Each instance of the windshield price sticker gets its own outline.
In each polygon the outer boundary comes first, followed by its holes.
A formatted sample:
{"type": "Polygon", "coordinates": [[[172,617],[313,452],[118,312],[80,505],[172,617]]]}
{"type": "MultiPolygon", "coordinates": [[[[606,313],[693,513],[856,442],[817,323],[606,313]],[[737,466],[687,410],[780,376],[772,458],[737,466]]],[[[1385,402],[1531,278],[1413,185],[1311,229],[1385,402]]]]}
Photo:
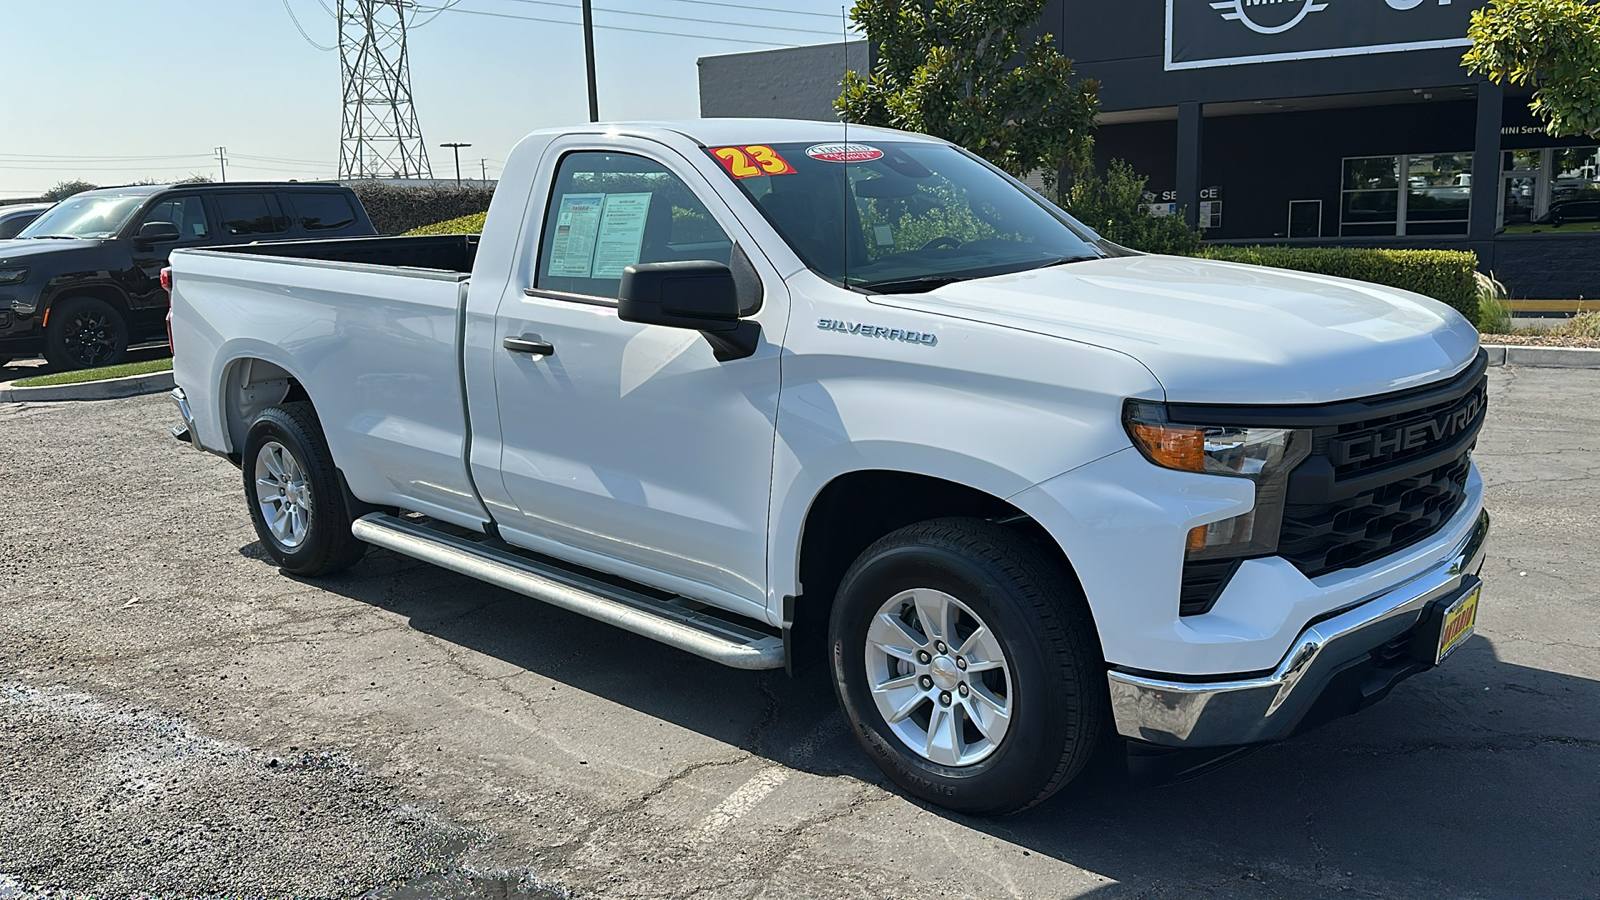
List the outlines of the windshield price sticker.
{"type": "Polygon", "coordinates": [[[879,149],[871,146],[852,143],[827,143],[810,146],[805,152],[808,157],[822,161],[840,163],[856,163],[872,161],[882,158],[885,154],[879,149]]]}
{"type": "Polygon", "coordinates": [[[796,171],[784,158],[771,147],[764,145],[745,145],[714,148],[708,150],[735,179],[792,174],[796,171]]]}

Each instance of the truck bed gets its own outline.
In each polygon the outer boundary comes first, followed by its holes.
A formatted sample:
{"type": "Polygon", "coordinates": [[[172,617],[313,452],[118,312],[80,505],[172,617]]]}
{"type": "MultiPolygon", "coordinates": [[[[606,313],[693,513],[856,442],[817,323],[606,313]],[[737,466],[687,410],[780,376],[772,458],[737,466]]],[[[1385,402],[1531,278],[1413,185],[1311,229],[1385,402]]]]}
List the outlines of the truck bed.
{"type": "Polygon", "coordinates": [[[419,236],[370,237],[316,240],[262,242],[219,248],[215,252],[256,255],[279,258],[355,264],[388,268],[421,269],[470,275],[480,241],[478,235],[426,235],[419,236]]]}

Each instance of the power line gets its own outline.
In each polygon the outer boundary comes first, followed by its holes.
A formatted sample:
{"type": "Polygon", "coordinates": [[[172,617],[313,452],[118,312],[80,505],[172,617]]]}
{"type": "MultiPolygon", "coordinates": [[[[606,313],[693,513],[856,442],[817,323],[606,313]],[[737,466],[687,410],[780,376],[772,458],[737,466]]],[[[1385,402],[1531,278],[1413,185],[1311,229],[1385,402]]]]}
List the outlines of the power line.
{"type": "MultiPolygon", "coordinates": [[[[594,7],[595,12],[660,19],[765,30],[783,31],[833,36],[834,32],[814,29],[768,24],[754,24],[712,19],[600,7],[594,7]]],[[[579,9],[576,5],[555,0],[504,0],[523,4],[570,9],[579,9]]],[[[440,12],[448,10],[447,6],[440,12]]]]}
{"type": "MultiPolygon", "coordinates": [[[[698,5],[738,9],[752,11],[756,11],[747,3],[718,2],[718,0],[672,0],[676,2],[698,5]]],[[[758,11],[779,14],[809,16],[833,20],[833,13],[822,13],[803,10],[794,10],[766,8],[758,11]]]]}
{"type": "Polygon", "coordinates": [[[107,161],[112,162],[150,160],[169,160],[199,158],[208,158],[213,154],[186,154],[139,156],[73,156],[50,154],[0,154],[0,160],[33,161],[107,161]]]}
{"type": "Polygon", "coordinates": [[[323,51],[332,51],[334,48],[330,46],[323,46],[312,40],[299,21],[288,0],[282,0],[283,5],[295,27],[305,41],[316,49],[323,51]]]}
{"type": "MultiPolygon", "coordinates": [[[[765,41],[674,32],[669,32],[615,25],[604,25],[596,24],[596,29],[646,34],[661,37],[676,37],[772,47],[791,47],[796,45],[775,41],[765,41]]],[[[582,23],[555,19],[467,9],[463,8],[450,8],[444,11],[454,13],[580,27],[582,23]]]]}
{"type": "Polygon", "coordinates": [[[429,24],[440,15],[444,12],[453,8],[461,2],[461,0],[451,0],[445,6],[434,11],[432,16],[420,22],[413,20],[410,27],[414,29],[422,27],[429,24]]]}

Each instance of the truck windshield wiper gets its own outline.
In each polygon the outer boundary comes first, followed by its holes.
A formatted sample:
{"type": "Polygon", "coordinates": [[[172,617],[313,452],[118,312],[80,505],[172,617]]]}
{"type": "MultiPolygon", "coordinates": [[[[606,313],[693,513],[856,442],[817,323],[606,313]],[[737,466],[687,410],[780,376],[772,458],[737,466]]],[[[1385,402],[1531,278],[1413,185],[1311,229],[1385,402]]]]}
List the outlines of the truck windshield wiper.
{"type": "Polygon", "coordinates": [[[931,275],[908,279],[866,283],[857,286],[861,288],[881,293],[918,293],[931,291],[940,287],[983,276],[946,274],[948,275],[931,275]]]}
{"type": "Polygon", "coordinates": [[[1099,255],[1074,255],[1060,258],[1044,264],[1039,268],[1045,268],[1058,266],[1087,261],[1095,260],[1105,258],[1099,255]]]}
{"type": "Polygon", "coordinates": [[[75,240],[80,239],[78,236],[72,235],[29,235],[29,239],[62,239],[75,240]]]}

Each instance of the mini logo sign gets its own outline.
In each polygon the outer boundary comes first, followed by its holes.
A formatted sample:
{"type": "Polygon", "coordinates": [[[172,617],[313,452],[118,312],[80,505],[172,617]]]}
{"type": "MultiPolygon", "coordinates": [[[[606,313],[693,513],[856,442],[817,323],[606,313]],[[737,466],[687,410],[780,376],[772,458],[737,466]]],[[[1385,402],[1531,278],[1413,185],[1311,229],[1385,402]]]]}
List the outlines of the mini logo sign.
{"type": "Polygon", "coordinates": [[[813,145],[805,151],[808,157],[822,161],[841,163],[855,163],[875,160],[884,157],[884,152],[877,148],[866,145],[851,143],[829,143],[813,145]]]}
{"type": "Polygon", "coordinates": [[[1211,2],[1211,7],[1221,12],[1223,20],[1240,22],[1253,31],[1262,34],[1276,34],[1288,31],[1303,21],[1312,13],[1327,9],[1328,3],[1319,3],[1314,0],[1224,0],[1224,2],[1211,2]]]}

